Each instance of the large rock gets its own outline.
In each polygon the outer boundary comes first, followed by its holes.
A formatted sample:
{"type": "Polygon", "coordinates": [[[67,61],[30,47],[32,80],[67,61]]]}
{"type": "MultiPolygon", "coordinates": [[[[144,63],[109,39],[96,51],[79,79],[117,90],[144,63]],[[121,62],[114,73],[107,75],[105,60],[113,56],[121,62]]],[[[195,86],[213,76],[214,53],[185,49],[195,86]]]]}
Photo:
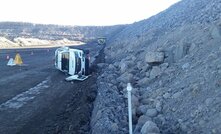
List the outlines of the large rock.
{"type": "Polygon", "coordinates": [[[174,58],[175,62],[176,62],[186,56],[189,52],[189,50],[192,44],[186,41],[187,40],[183,40],[179,43],[178,44],[175,48],[174,53],[174,58]]]}
{"type": "Polygon", "coordinates": [[[147,121],[151,121],[151,118],[145,115],[143,115],[139,117],[137,125],[143,126],[147,121]]]}
{"type": "Polygon", "coordinates": [[[145,72],[152,67],[150,65],[146,63],[145,62],[145,65],[143,61],[139,61],[138,63],[137,61],[137,67],[140,71],[141,70],[145,72]]]}
{"type": "Polygon", "coordinates": [[[221,35],[221,31],[220,31],[219,27],[215,26],[214,25],[211,31],[211,35],[213,39],[220,39],[221,35]]]}
{"type": "Polygon", "coordinates": [[[148,63],[162,63],[164,60],[164,53],[162,52],[147,52],[146,56],[145,57],[145,61],[148,63]]]}
{"type": "Polygon", "coordinates": [[[140,105],[137,109],[137,114],[141,115],[145,114],[148,108],[148,105],[140,105]]]}
{"type": "Polygon", "coordinates": [[[135,62],[134,59],[132,59],[129,61],[128,61],[125,59],[121,60],[121,62],[119,63],[119,67],[122,74],[123,73],[125,72],[133,66],[135,62]]]}
{"type": "Polygon", "coordinates": [[[181,45],[177,46],[175,50],[174,51],[174,60],[177,61],[183,57],[184,55],[184,47],[181,43],[181,45]]]}
{"type": "Polygon", "coordinates": [[[144,124],[148,121],[151,121],[151,118],[145,115],[143,115],[139,117],[137,124],[134,130],[134,133],[136,134],[140,134],[141,129],[144,124]]]}
{"type": "Polygon", "coordinates": [[[143,126],[141,130],[141,134],[146,134],[153,133],[157,134],[161,132],[160,131],[156,124],[155,123],[151,121],[147,121],[143,126]]]}
{"type": "Polygon", "coordinates": [[[138,97],[137,97],[134,95],[132,95],[131,99],[132,103],[132,107],[138,107],[139,105],[139,101],[138,97]]]}
{"type": "Polygon", "coordinates": [[[172,97],[175,99],[177,99],[181,97],[182,95],[182,91],[178,92],[176,92],[172,97]]]}
{"type": "Polygon", "coordinates": [[[173,47],[169,48],[169,50],[166,50],[165,53],[165,57],[164,62],[173,63],[174,61],[173,47]]]}
{"type": "Polygon", "coordinates": [[[133,74],[126,72],[123,74],[118,78],[117,79],[118,83],[119,82],[127,83],[132,81],[133,79],[133,74]]]}
{"type": "Polygon", "coordinates": [[[160,112],[162,111],[162,102],[158,101],[157,101],[155,105],[157,111],[160,112]]]}
{"type": "Polygon", "coordinates": [[[137,111],[136,113],[137,109],[138,105],[139,107],[139,99],[134,95],[133,94],[131,98],[132,104],[132,114],[133,120],[137,120],[136,117],[137,119],[136,115],[137,111]]]}
{"type": "Polygon", "coordinates": [[[114,65],[112,64],[111,63],[108,67],[109,70],[115,71],[116,69],[114,65]]]}
{"type": "Polygon", "coordinates": [[[169,64],[168,63],[164,63],[160,65],[161,70],[164,71],[169,67],[169,64]]]}
{"type": "Polygon", "coordinates": [[[156,66],[154,66],[151,71],[150,74],[150,79],[153,79],[157,77],[161,74],[162,71],[161,71],[160,67],[156,66]]]}
{"type": "Polygon", "coordinates": [[[144,77],[145,78],[141,79],[137,82],[140,87],[145,87],[149,84],[150,80],[150,78],[144,77]]]}
{"type": "Polygon", "coordinates": [[[149,109],[146,111],[146,115],[150,117],[154,117],[157,116],[158,113],[156,109],[149,109]]]}
{"type": "Polygon", "coordinates": [[[127,62],[122,62],[124,63],[120,63],[120,69],[121,73],[127,72],[126,71],[129,67],[127,62]]]}

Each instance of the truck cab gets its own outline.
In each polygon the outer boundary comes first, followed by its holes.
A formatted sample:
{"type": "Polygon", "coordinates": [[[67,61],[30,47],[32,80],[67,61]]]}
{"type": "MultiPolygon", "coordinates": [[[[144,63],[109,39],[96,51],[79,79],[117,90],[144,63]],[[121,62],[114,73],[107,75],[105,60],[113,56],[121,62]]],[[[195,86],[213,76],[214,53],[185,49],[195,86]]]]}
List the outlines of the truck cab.
{"type": "Polygon", "coordinates": [[[74,49],[67,47],[60,47],[62,48],[58,48],[55,52],[55,67],[59,70],[68,74],[72,76],[73,77],[69,77],[70,79],[73,78],[80,78],[80,77],[84,78],[89,75],[89,66],[90,62],[89,51],[87,50],[74,49]]]}

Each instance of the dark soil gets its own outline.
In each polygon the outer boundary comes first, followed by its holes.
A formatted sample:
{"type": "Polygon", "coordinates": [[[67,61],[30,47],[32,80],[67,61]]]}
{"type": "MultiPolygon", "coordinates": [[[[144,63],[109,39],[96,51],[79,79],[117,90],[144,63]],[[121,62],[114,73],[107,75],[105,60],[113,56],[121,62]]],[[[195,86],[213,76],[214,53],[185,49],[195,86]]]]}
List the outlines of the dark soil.
{"type": "MultiPolygon", "coordinates": [[[[28,54],[20,52],[21,56],[24,56],[23,60],[29,65],[25,67],[18,67],[18,69],[15,67],[10,68],[5,65],[8,62],[4,59],[5,55],[3,56],[2,60],[4,60],[1,65],[2,68],[0,82],[1,87],[0,92],[2,93],[0,97],[3,98],[0,103],[0,105],[9,100],[15,96],[22,93],[31,88],[34,87],[45,79],[49,79],[47,84],[48,88],[45,89],[33,99],[19,109],[0,109],[0,122],[4,122],[0,126],[0,134],[12,134],[16,133],[27,134],[39,134],[43,133],[54,134],[73,134],[90,133],[90,123],[91,113],[93,109],[93,102],[96,97],[97,89],[96,85],[97,75],[96,69],[92,70],[91,75],[89,78],[82,82],[77,81],[67,82],[64,80],[67,76],[63,73],[59,71],[54,68],[52,60],[53,56],[53,51],[44,55],[38,53],[41,51],[37,51],[32,57],[28,54]],[[13,75],[13,78],[10,77],[13,75]]],[[[101,48],[93,48],[90,46],[83,46],[83,48],[88,47],[93,56],[101,48]]],[[[104,57],[97,56],[97,57],[92,67],[101,61],[104,57]]]]}

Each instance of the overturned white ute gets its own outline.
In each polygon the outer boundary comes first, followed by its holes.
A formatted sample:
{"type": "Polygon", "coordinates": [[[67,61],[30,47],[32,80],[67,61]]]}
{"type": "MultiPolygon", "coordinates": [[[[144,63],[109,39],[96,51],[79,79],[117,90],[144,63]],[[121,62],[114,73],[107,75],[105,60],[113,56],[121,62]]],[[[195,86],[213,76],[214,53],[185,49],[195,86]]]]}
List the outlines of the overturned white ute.
{"type": "Polygon", "coordinates": [[[61,71],[69,74],[70,76],[66,78],[67,81],[78,80],[82,81],[88,78],[90,72],[89,68],[90,64],[89,50],[71,49],[73,48],[65,47],[60,47],[62,48],[58,48],[55,52],[55,67],[61,71]]]}

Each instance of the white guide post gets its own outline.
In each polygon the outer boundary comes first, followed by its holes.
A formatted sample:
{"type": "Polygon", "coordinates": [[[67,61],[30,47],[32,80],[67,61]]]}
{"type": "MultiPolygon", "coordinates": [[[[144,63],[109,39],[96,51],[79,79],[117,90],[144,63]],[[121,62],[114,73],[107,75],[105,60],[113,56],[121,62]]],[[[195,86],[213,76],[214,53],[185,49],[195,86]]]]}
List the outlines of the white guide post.
{"type": "Polygon", "coordinates": [[[131,95],[132,87],[130,83],[127,84],[128,98],[128,110],[129,124],[129,134],[132,134],[132,108],[131,99],[131,95]]]}

